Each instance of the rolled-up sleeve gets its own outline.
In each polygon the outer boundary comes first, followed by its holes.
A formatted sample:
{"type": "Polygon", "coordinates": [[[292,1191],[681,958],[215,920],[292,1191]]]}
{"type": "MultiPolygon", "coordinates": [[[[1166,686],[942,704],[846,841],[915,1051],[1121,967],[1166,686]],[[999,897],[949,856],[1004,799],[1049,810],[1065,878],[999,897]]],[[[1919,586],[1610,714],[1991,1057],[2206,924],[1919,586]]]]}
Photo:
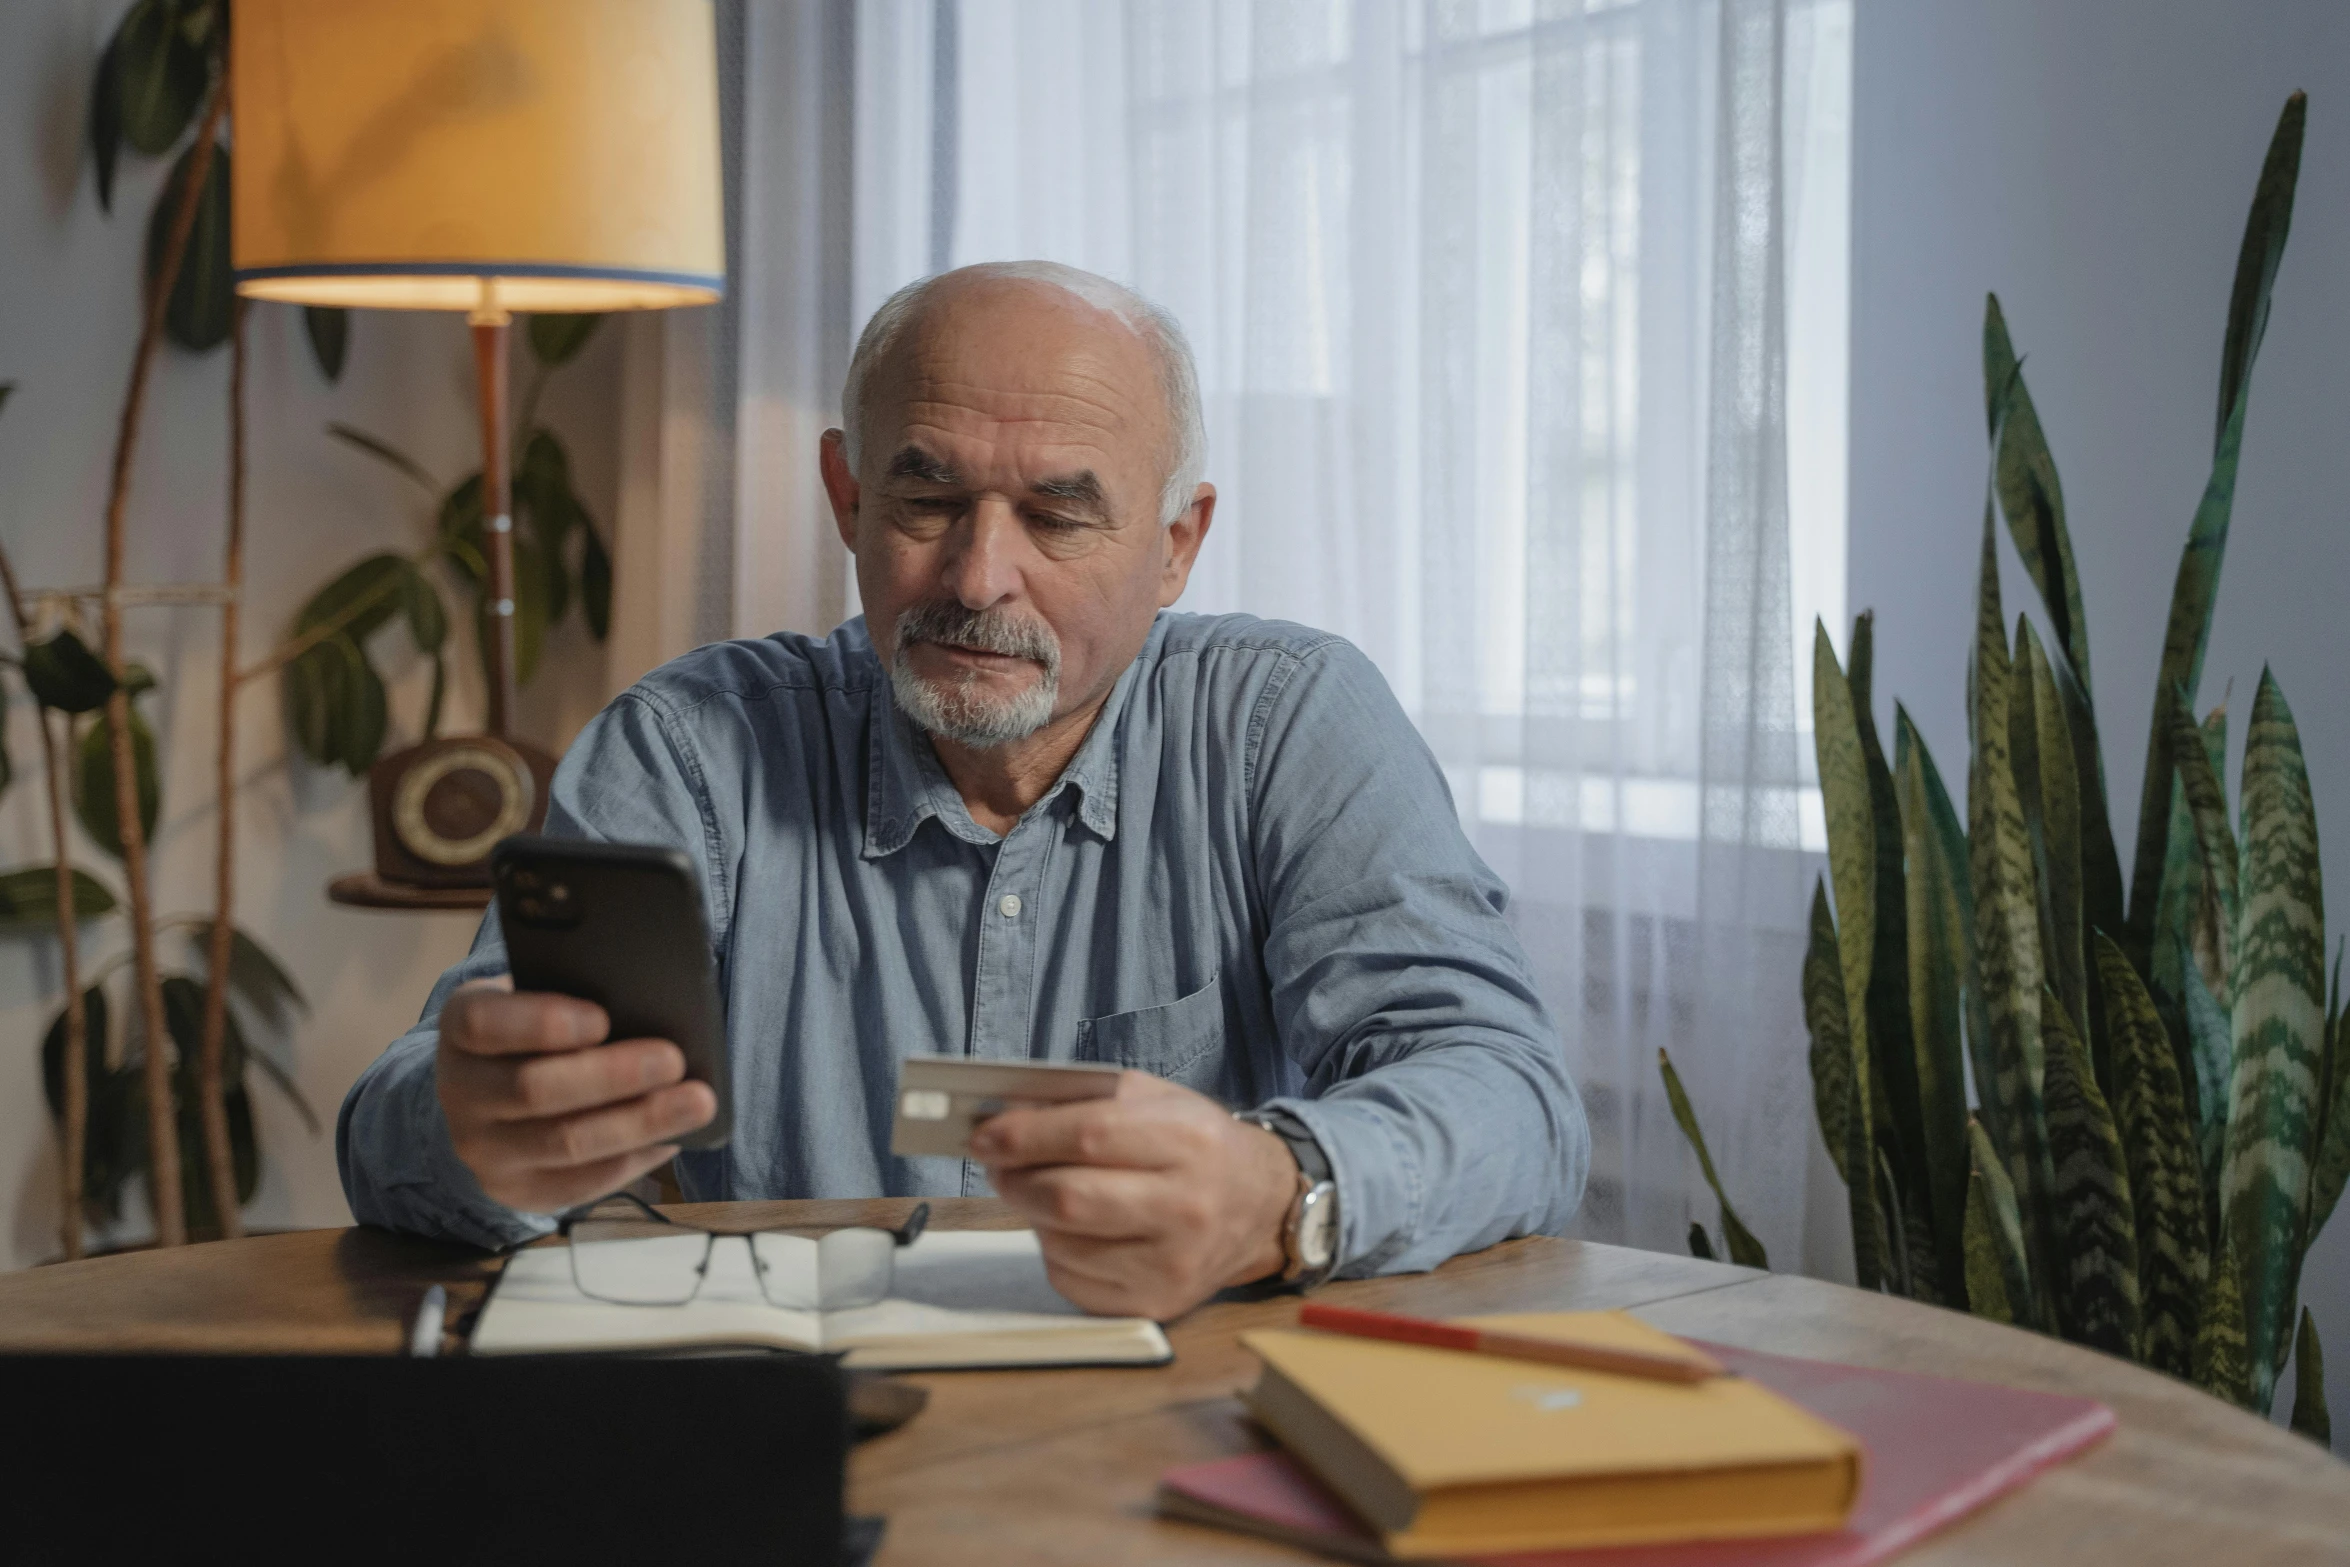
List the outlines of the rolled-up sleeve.
{"type": "Polygon", "coordinates": [[[1535,989],[1521,944],[1506,917],[1507,890],[1466,841],[1439,766],[1374,666],[1351,645],[1334,640],[1298,657],[1261,701],[1249,783],[1253,843],[1266,917],[1265,963],[1281,1046],[1306,1076],[1308,1096],[1273,1101],[1306,1125],[1327,1152],[1340,1195],[1342,1273],[1415,1271],[1516,1235],[1559,1232],[1579,1205],[1589,1165],[1589,1133],[1557,1033],[1535,989]]]}
{"type": "MultiPolygon", "coordinates": [[[[435,1086],[440,1010],[459,985],[507,973],[507,958],[494,907],[486,914],[469,955],[439,978],[416,1025],[367,1068],[346,1096],[337,1121],[337,1157],[346,1197],[358,1221],[495,1249],[521,1244],[553,1230],[556,1217],[513,1210],[488,1197],[454,1150],[435,1086]]],[[[684,741],[674,714],[653,698],[631,691],[611,704],[582,730],[555,773],[544,830],[550,836],[675,846],[703,867],[714,933],[725,930],[727,842],[711,804],[700,759],[684,741]]]]}

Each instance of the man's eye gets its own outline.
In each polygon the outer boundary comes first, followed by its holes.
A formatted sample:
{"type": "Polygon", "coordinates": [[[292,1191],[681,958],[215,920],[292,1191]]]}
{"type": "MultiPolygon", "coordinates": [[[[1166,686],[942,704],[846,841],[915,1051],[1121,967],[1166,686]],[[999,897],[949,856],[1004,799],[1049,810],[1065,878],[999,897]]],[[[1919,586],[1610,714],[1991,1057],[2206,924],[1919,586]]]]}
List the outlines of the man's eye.
{"type": "Polygon", "coordinates": [[[1030,525],[1042,532],[1056,534],[1068,534],[1080,531],[1088,525],[1081,519],[1051,514],[1031,514],[1030,525]]]}

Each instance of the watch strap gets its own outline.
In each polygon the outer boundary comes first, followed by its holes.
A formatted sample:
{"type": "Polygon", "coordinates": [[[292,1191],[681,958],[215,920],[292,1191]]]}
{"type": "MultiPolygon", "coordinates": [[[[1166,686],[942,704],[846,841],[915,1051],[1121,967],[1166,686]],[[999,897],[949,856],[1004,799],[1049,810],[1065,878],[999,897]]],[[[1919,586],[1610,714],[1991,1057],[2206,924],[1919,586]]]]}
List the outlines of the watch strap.
{"type": "Polygon", "coordinates": [[[1283,1140],[1298,1167],[1299,1179],[1285,1225],[1283,1247],[1287,1266],[1277,1282],[1283,1287],[1301,1291],[1318,1286],[1334,1274],[1340,1259],[1335,1229],[1330,1254],[1325,1263],[1309,1267],[1303,1260],[1299,1230],[1309,1198],[1318,1191],[1321,1203],[1335,1207],[1337,1197],[1332,1167],[1319,1142],[1301,1120],[1277,1108],[1236,1112],[1235,1118],[1253,1124],[1283,1140]]]}
{"type": "Polygon", "coordinates": [[[1312,1183],[1333,1181],[1332,1167],[1319,1142],[1305,1125],[1295,1117],[1280,1109],[1259,1109],[1240,1113],[1238,1118],[1256,1125],[1282,1139],[1289,1148],[1299,1168],[1312,1183]]]}

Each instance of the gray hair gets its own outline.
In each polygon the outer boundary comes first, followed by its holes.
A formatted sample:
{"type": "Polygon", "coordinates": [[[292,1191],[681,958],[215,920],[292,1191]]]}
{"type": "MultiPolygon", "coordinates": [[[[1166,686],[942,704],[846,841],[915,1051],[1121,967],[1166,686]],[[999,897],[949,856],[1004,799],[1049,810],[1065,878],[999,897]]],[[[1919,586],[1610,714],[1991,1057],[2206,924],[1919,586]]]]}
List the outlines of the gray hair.
{"type": "Polygon", "coordinates": [[[842,408],[845,455],[853,469],[860,459],[865,393],[872,372],[898,344],[905,328],[934,288],[950,278],[977,277],[1031,281],[1054,287],[1121,320],[1146,340],[1156,360],[1171,431],[1170,471],[1160,495],[1160,522],[1171,525],[1189,506],[1206,467],[1206,434],[1194,360],[1181,326],[1171,313],[1121,284],[1057,261],[984,262],[917,280],[896,291],[875,311],[859,337],[843,383],[842,408]]]}

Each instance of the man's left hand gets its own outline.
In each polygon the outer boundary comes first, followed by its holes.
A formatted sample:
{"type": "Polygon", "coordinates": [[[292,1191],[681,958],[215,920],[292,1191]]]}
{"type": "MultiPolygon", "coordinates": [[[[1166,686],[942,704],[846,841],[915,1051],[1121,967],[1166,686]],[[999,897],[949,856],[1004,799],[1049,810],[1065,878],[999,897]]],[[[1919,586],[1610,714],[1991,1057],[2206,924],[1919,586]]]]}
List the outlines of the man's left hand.
{"type": "Polygon", "coordinates": [[[1283,1231],[1297,1188],[1297,1165],[1283,1141],[1200,1094],[1148,1074],[1127,1071],[1114,1098],[1002,1112],[982,1123],[971,1139],[972,1157],[987,1167],[996,1191],[1037,1229],[1049,1278],[1061,1295],[1090,1312],[1170,1319],[1222,1288],[1268,1276],[1284,1266],[1283,1231]]]}

